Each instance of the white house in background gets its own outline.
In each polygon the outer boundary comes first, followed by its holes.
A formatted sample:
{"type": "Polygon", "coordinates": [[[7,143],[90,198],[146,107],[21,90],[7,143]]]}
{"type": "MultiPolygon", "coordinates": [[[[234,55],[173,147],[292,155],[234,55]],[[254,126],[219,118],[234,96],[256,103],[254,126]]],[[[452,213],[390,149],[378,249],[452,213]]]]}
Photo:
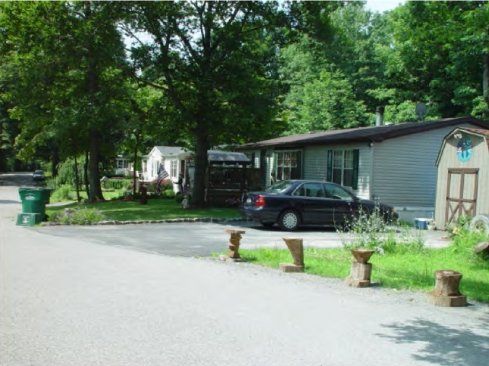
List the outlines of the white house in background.
{"type": "Polygon", "coordinates": [[[170,176],[169,178],[173,181],[177,180],[180,172],[183,172],[184,167],[183,162],[179,157],[179,155],[186,152],[181,147],[161,146],[155,146],[143,161],[143,181],[152,181],[156,180],[160,163],[163,161],[166,170],[170,176]]]}
{"type": "Polygon", "coordinates": [[[294,179],[311,179],[335,182],[351,188],[356,195],[364,199],[372,199],[395,206],[402,220],[410,221],[416,217],[432,217],[434,211],[437,179],[437,168],[435,164],[444,138],[456,127],[489,129],[489,123],[469,117],[463,117],[431,121],[401,123],[287,136],[243,145],[235,148],[247,155],[253,162],[252,167],[261,169],[263,187],[270,185],[272,175],[275,180],[294,179]]]}
{"type": "Polygon", "coordinates": [[[122,155],[117,155],[115,159],[115,166],[114,171],[115,175],[126,176],[124,175],[129,175],[129,172],[131,172],[133,168],[133,164],[130,162],[128,158],[122,155]]]}

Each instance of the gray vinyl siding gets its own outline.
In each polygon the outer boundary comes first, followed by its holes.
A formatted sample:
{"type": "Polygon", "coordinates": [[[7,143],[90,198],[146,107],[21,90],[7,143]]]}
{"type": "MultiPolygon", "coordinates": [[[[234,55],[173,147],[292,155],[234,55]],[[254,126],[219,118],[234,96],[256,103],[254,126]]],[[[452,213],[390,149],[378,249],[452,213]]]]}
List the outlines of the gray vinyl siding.
{"type": "Polygon", "coordinates": [[[361,198],[366,199],[370,199],[370,178],[372,155],[371,149],[366,142],[359,144],[353,144],[330,146],[307,146],[304,150],[303,173],[304,179],[326,180],[327,166],[327,150],[350,150],[359,149],[359,155],[358,190],[354,192],[361,198]]]}
{"type": "MultiPolygon", "coordinates": [[[[453,126],[433,130],[386,140],[382,142],[374,144],[373,175],[372,196],[381,202],[394,205],[398,208],[407,207],[434,207],[435,202],[437,175],[436,160],[444,138],[448,134],[453,130],[453,126]]],[[[470,124],[465,124],[458,127],[475,127],[470,124]]]]}
{"type": "Polygon", "coordinates": [[[255,168],[260,168],[260,150],[256,150],[251,152],[254,153],[254,161],[252,163],[252,167],[255,168]]]}

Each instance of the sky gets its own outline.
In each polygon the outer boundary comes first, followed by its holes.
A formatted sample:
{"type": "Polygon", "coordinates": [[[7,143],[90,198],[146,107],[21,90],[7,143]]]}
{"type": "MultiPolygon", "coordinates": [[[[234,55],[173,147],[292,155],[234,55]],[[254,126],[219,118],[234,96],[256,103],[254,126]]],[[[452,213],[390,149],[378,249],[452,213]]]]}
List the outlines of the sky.
{"type": "Polygon", "coordinates": [[[366,8],[369,10],[374,11],[382,12],[387,10],[391,10],[398,6],[398,5],[403,3],[406,1],[400,0],[367,0],[366,8]]]}

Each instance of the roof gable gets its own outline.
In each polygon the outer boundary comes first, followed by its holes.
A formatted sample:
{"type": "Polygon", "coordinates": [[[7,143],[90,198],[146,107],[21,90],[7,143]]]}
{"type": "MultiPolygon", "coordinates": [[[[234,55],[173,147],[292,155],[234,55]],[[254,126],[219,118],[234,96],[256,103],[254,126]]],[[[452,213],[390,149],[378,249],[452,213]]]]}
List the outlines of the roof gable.
{"type": "Polygon", "coordinates": [[[438,166],[440,160],[448,139],[455,135],[458,132],[463,132],[481,137],[486,141],[486,145],[489,152],[489,129],[468,128],[466,127],[458,127],[453,129],[448,135],[447,134],[443,140],[442,144],[437,157],[435,165],[438,166]]]}
{"type": "Polygon", "coordinates": [[[432,121],[414,122],[409,122],[397,124],[365,127],[346,129],[325,131],[316,133],[291,135],[258,142],[245,144],[237,147],[237,150],[243,150],[255,148],[279,146],[282,147],[288,147],[325,144],[336,144],[356,142],[380,142],[385,140],[408,135],[450,126],[469,123],[474,125],[483,129],[489,129],[489,123],[470,117],[459,117],[432,121]]]}
{"type": "Polygon", "coordinates": [[[185,151],[181,148],[183,147],[163,146],[155,146],[148,155],[149,156],[153,155],[153,153],[157,151],[162,157],[172,157],[174,156],[176,157],[181,153],[185,151]]]}

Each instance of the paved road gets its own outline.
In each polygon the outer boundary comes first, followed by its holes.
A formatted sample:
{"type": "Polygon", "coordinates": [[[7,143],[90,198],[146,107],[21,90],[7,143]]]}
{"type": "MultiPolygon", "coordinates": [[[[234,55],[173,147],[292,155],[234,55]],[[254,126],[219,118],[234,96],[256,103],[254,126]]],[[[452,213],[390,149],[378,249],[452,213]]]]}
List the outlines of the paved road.
{"type": "MultiPolygon", "coordinates": [[[[224,365],[295,365],[327,366],[372,365],[455,365],[484,366],[489,358],[489,307],[476,303],[464,308],[437,308],[427,305],[422,293],[388,290],[377,287],[366,289],[349,289],[340,281],[299,274],[289,275],[251,265],[163,255],[96,243],[95,227],[70,231],[71,235],[55,233],[56,228],[33,229],[13,226],[12,214],[20,210],[15,185],[0,184],[0,366],[173,365],[224,365]]],[[[189,235],[185,228],[180,237],[172,236],[174,242],[189,235]]],[[[105,238],[111,229],[101,228],[105,238]]],[[[210,225],[197,224],[199,229],[210,225]]],[[[169,231],[162,225],[161,233],[169,231]]]]}
{"type": "MultiPolygon", "coordinates": [[[[80,237],[89,242],[99,244],[123,247],[132,249],[176,256],[208,256],[212,253],[220,252],[226,250],[229,236],[223,230],[227,228],[246,230],[242,240],[242,249],[250,249],[261,247],[278,247],[285,248],[283,236],[297,236],[303,238],[305,247],[339,247],[353,239],[349,234],[339,235],[334,229],[321,227],[310,227],[293,233],[282,231],[276,226],[271,229],[262,227],[260,224],[249,222],[240,223],[171,223],[138,225],[92,226],[37,227],[25,229],[49,236],[56,236],[64,238],[80,237]]],[[[428,246],[439,247],[449,244],[444,238],[446,234],[439,231],[423,231],[411,230],[408,234],[404,232],[400,235],[422,236],[428,246]]],[[[14,189],[17,184],[31,183],[30,174],[4,176],[0,181],[14,189]]],[[[11,211],[11,219],[14,219],[18,211],[11,211]]],[[[19,202],[17,198],[11,202],[19,202]]]]}

